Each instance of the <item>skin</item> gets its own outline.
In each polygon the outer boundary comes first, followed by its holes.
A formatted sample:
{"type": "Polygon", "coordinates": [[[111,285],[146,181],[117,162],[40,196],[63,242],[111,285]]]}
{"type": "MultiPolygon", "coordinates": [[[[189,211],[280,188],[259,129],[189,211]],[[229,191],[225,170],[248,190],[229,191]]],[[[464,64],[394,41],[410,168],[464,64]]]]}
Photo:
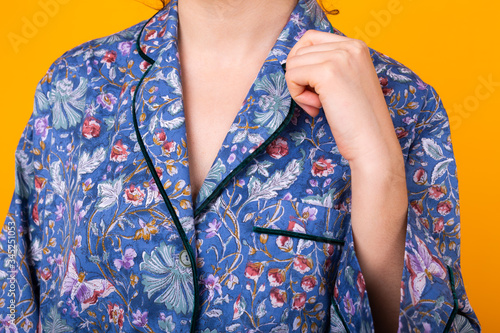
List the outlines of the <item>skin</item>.
{"type": "MultiPolygon", "coordinates": [[[[376,331],[381,332],[397,332],[408,200],[403,156],[367,46],[362,41],[317,31],[308,31],[297,43],[288,55],[286,79],[292,97],[309,115],[316,116],[322,106],[340,152],[349,162],[351,173],[352,206],[351,215],[355,249],[365,280],[376,331]]],[[[188,140],[192,194],[196,196],[231,124],[267,55],[270,51],[296,4],[297,0],[179,0],[179,51],[182,68],[182,79],[188,140]]]]}

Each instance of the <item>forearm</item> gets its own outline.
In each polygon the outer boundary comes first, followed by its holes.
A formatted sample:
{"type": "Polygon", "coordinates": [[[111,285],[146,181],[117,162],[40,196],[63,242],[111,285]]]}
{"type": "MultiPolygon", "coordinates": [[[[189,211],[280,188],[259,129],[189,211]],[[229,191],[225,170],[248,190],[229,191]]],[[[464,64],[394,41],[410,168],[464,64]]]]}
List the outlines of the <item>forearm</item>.
{"type": "Polygon", "coordinates": [[[374,320],[375,330],[381,332],[396,332],[399,312],[400,292],[404,258],[404,246],[406,231],[406,219],[408,202],[403,160],[396,163],[387,163],[383,162],[378,165],[373,161],[357,165],[351,165],[351,174],[352,204],[351,217],[355,249],[365,281],[374,320]]]}

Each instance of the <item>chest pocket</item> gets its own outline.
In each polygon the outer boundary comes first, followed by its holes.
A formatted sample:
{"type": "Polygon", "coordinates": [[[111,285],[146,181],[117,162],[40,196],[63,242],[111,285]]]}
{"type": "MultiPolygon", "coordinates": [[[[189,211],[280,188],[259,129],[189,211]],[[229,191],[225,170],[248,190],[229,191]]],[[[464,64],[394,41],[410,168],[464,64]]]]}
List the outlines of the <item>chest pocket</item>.
{"type": "MultiPolygon", "coordinates": [[[[336,273],[343,245],[349,219],[349,213],[330,208],[283,200],[265,206],[257,212],[253,223],[250,249],[244,275],[260,283],[264,282],[270,287],[265,299],[261,301],[271,305],[265,315],[269,318],[281,318],[281,325],[288,326],[292,330],[299,328],[308,330],[325,329],[328,325],[328,311],[336,273]]],[[[267,321],[263,317],[261,323],[267,321]]]]}

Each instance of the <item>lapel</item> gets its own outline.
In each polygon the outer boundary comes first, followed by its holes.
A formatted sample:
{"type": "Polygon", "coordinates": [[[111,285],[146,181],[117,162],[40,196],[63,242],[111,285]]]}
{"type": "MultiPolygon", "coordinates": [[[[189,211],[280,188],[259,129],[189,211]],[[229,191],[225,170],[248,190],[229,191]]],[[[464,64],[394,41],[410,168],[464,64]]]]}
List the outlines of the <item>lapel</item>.
{"type": "Polygon", "coordinates": [[[178,28],[177,0],[172,0],[145,24],[137,40],[139,53],[143,59],[151,64],[139,85],[135,102],[139,131],[144,142],[144,146],[155,168],[175,211],[187,232],[194,232],[193,218],[203,211],[206,206],[219,195],[225,185],[275,138],[290,119],[293,112],[292,101],[287,88],[283,69],[289,51],[307,30],[312,29],[342,34],[331,26],[324,13],[315,0],[299,0],[287,23],[260,70],[222,144],[194,204],[191,199],[188,160],[187,143],[180,74],[180,67],[177,44],[178,28]]]}

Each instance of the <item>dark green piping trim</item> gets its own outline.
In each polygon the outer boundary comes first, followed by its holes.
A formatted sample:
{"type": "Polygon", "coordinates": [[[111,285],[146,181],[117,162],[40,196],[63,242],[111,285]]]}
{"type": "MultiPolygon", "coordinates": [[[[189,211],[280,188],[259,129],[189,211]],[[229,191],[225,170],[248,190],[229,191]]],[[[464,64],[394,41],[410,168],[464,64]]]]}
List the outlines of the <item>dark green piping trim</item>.
{"type": "MultiPolygon", "coordinates": [[[[287,115],[284,120],[275,132],[262,144],[252,153],[248,156],[234,169],[232,170],[216,188],[203,202],[195,211],[195,218],[206,208],[209,203],[219,196],[222,191],[232,178],[243,169],[247,167],[251,163],[254,158],[265,150],[270,143],[276,139],[276,138],[281,132],[288,124],[293,116],[293,112],[296,105],[295,101],[291,98],[291,103],[289,111],[287,115]]],[[[285,72],[287,70],[284,63],[282,67],[285,72]]]]}
{"type": "Polygon", "coordinates": [[[298,238],[320,242],[334,244],[344,245],[344,241],[332,238],[311,235],[302,233],[294,232],[286,230],[257,227],[253,227],[253,231],[257,233],[268,234],[298,238]]]}
{"type": "Polygon", "coordinates": [[[332,296],[331,298],[332,304],[338,317],[339,317],[342,322],[343,326],[347,333],[350,333],[350,331],[341,313],[340,312],[339,308],[334,297],[332,296]]]}
{"type": "Polygon", "coordinates": [[[191,332],[194,332],[195,328],[195,320],[198,316],[199,289],[198,280],[198,276],[196,268],[196,263],[194,253],[188,239],[176,213],[167,195],[159,177],[154,167],[152,160],[148,154],[140,133],[137,121],[135,105],[136,105],[136,99],[140,86],[152,67],[151,65],[141,78],[135,90],[132,105],[133,120],[135,131],[140,148],[150,171],[161,195],[170,213],[181,239],[185,249],[187,252],[190,259],[193,277],[194,291],[194,304],[193,313],[191,321],[191,332]]]}
{"type": "Polygon", "coordinates": [[[139,54],[143,59],[152,65],[155,61],[150,57],[143,52],[140,46],[140,40],[142,36],[142,34],[145,28],[153,18],[157,15],[159,11],[153,15],[144,25],[141,30],[136,40],[136,47],[139,54]]]}
{"type": "Polygon", "coordinates": [[[450,277],[450,281],[453,298],[454,303],[454,307],[452,312],[449,318],[446,326],[443,332],[444,333],[446,333],[450,331],[453,322],[455,318],[458,311],[458,299],[456,294],[454,277],[452,269],[450,266],[447,266],[448,270],[448,273],[450,277]]]}

